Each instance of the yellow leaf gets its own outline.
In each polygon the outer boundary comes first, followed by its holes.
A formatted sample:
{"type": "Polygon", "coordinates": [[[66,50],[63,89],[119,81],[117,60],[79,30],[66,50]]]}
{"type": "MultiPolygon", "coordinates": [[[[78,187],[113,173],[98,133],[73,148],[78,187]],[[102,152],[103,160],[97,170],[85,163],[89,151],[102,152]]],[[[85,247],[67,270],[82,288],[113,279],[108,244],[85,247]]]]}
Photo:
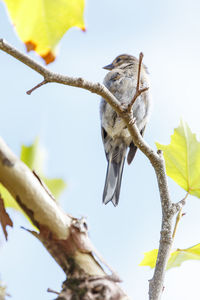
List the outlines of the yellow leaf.
{"type": "Polygon", "coordinates": [[[158,253],[158,249],[154,249],[152,250],[144,253],[144,257],[140,264],[138,265],[141,266],[149,266],[150,268],[154,268],[155,266],[158,253]]]}
{"type": "Polygon", "coordinates": [[[26,45],[28,51],[34,50],[44,59],[47,64],[51,62],[55,59],[55,52],[56,46],[66,31],[72,27],[80,27],[84,32],[85,28],[83,16],[85,0],[3,0],[6,4],[11,19],[20,38],[26,45]]]}
{"type": "MultiPolygon", "coordinates": [[[[198,244],[189,248],[183,249],[177,249],[171,253],[170,257],[167,264],[167,270],[171,268],[180,266],[184,261],[191,260],[200,260],[200,244],[198,244]]],[[[155,249],[148,252],[144,253],[144,259],[141,261],[140,266],[150,266],[148,267],[153,268],[155,267],[158,251],[158,249],[155,249]]]]}
{"type": "Polygon", "coordinates": [[[175,182],[185,190],[191,194],[195,196],[200,198],[200,142],[196,140],[196,135],[192,133],[188,125],[182,120],[179,127],[174,130],[174,133],[171,137],[171,141],[169,145],[163,145],[156,143],[157,148],[163,151],[166,167],[166,171],[168,176],[172,178],[175,182]]]}

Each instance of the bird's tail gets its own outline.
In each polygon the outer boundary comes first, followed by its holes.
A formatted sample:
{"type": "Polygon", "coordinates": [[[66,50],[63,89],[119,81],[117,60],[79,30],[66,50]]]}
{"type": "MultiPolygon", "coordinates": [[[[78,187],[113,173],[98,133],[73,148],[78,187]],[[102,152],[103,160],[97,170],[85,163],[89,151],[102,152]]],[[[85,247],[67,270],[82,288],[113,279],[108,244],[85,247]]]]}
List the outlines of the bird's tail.
{"type": "Polygon", "coordinates": [[[108,165],[107,169],[106,178],[103,195],[103,203],[106,204],[110,201],[112,201],[113,205],[116,206],[118,205],[120,192],[121,182],[124,164],[126,151],[123,151],[121,158],[116,160],[111,156],[108,161],[108,165]]]}

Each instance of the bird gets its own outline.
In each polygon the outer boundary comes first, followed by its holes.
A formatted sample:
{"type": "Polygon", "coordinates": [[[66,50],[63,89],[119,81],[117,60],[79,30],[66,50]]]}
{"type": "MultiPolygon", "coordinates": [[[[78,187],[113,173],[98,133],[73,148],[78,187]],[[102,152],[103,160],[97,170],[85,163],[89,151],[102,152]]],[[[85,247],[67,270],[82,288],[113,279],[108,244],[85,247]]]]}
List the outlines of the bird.
{"type": "MultiPolygon", "coordinates": [[[[106,158],[108,163],[105,184],[103,194],[103,203],[106,204],[111,201],[115,207],[119,202],[121,183],[124,164],[128,148],[127,163],[130,164],[134,158],[137,148],[134,144],[131,136],[124,122],[107,102],[101,97],[100,108],[101,132],[106,158]]],[[[103,84],[116,98],[122,105],[128,104],[133,98],[136,92],[139,60],[134,56],[126,54],[123,54],[116,57],[111,64],[104,66],[103,69],[109,70],[104,79],[103,84]]],[[[134,103],[132,109],[135,123],[141,135],[143,136],[145,128],[149,118],[151,99],[149,89],[150,85],[149,78],[149,73],[147,68],[142,62],[141,66],[140,77],[140,88],[149,88],[139,96],[134,103]]]]}

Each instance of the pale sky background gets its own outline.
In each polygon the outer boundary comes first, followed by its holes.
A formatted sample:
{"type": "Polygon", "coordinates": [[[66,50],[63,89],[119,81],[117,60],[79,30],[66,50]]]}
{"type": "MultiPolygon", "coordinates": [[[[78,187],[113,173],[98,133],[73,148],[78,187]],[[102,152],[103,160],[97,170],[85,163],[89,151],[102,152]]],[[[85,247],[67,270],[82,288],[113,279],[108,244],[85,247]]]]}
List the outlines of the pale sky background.
{"type": "MultiPolygon", "coordinates": [[[[123,287],[133,299],[142,300],[148,298],[148,281],[152,276],[152,271],[147,267],[138,267],[144,252],[158,247],[161,217],[160,201],[154,172],[149,162],[142,153],[138,152],[131,166],[125,165],[119,206],[115,208],[110,204],[104,206],[101,201],[106,171],[106,161],[101,140],[99,116],[99,97],[84,90],[53,84],[46,85],[28,96],[25,92],[41,81],[41,77],[33,71],[5,53],[0,52],[1,109],[0,124],[0,134],[15,153],[19,156],[21,143],[30,145],[36,136],[40,136],[41,144],[49,151],[46,167],[46,175],[52,177],[61,177],[66,181],[68,186],[61,198],[60,204],[67,212],[77,217],[87,216],[91,239],[99,251],[110,265],[115,269],[123,280],[123,287]]],[[[145,133],[145,140],[155,149],[155,141],[165,144],[169,143],[174,128],[178,126],[181,117],[187,121],[193,131],[200,135],[200,122],[199,118],[200,108],[199,84],[200,80],[200,0],[176,0],[160,1],[156,0],[88,1],[85,12],[86,34],[77,29],[71,29],[64,37],[59,46],[59,54],[55,62],[48,67],[59,73],[74,76],[80,76],[95,82],[102,82],[106,72],[102,67],[112,61],[118,54],[127,53],[137,56],[141,50],[144,54],[144,63],[148,66],[152,85],[152,98],[154,103],[151,118],[145,133]]],[[[33,300],[37,299],[48,300],[56,297],[46,292],[47,287],[59,291],[65,275],[38,241],[32,236],[20,228],[20,226],[30,227],[27,221],[17,213],[9,211],[14,223],[14,229],[9,229],[9,240],[7,244],[1,232],[0,241],[0,279],[6,283],[13,300],[33,300]]],[[[200,261],[187,261],[179,268],[175,268],[167,272],[162,300],[179,300],[198,299],[200,294],[199,276],[200,272],[200,261]]],[[[190,197],[184,209],[186,215],[182,220],[174,243],[174,248],[187,248],[200,242],[200,199],[190,197]]],[[[26,50],[15,34],[6,13],[4,5],[0,2],[0,35],[20,50],[26,50]]],[[[185,192],[169,179],[170,192],[173,202],[184,198],[185,192]]],[[[34,53],[30,55],[41,62],[34,53]]]]}

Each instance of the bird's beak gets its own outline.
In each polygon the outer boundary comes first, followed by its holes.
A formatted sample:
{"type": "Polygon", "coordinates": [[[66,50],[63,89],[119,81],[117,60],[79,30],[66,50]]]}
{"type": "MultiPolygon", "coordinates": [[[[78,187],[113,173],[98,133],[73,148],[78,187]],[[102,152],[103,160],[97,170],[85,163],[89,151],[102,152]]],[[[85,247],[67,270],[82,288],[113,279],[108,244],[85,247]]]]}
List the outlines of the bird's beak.
{"type": "Polygon", "coordinates": [[[104,66],[103,69],[110,70],[111,70],[115,67],[114,66],[111,62],[111,64],[104,66]]]}

